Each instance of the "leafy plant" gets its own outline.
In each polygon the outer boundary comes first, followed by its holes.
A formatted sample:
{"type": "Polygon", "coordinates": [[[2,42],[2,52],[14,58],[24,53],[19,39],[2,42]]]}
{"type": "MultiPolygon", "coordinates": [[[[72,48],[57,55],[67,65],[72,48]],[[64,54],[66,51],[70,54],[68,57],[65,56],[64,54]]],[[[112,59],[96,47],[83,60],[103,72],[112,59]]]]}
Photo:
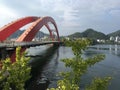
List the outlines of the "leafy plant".
{"type": "Polygon", "coordinates": [[[21,55],[20,51],[22,49],[19,47],[17,48],[16,49],[16,62],[12,63],[10,59],[10,58],[5,59],[7,60],[2,60],[2,69],[0,71],[0,87],[4,90],[24,90],[24,86],[26,81],[31,77],[30,74],[31,68],[28,64],[28,60],[29,62],[30,58],[26,57],[25,56],[26,53],[24,51],[21,55]]]}
{"type": "MultiPolygon", "coordinates": [[[[83,49],[84,51],[89,44],[90,46],[90,44],[89,40],[85,39],[79,39],[75,40],[66,40],[65,42],[67,46],[71,47],[75,57],[73,58],[66,58],[61,60],[65,63],[65,66],[71,68],[71,71],[65,72],[61,72],[60,75],[61,76],[64,78],[60,80],[58,80],[57,84],[57,88],[52,88],[49,90],[80,90],[79,83],[80,85],[81,80],[81,76],[85,74],[86,73],[88,68],[93,65],[97,63],[98,62],[99,62],[105,58],[105,55],[97,55],[91,58],[84,59],[82,56],[83,52],[83,49]]],[[[100,78],[96,78],[91,82],[93,83],[89,85],[91,86],[88,86],[84,89],[87,90],[106,90],[108,85],[109,85],[109,81],[111,78],[109,77],[107,77],[102,79],[100,78]]]]}

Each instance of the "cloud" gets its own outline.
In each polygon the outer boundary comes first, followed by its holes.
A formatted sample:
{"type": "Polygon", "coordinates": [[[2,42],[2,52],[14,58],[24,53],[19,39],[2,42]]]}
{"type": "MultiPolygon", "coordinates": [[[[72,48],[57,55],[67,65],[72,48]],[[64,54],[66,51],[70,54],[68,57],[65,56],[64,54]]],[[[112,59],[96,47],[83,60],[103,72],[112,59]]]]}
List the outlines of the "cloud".
{"type": "Polygon", "coordinates": [[[0,21],[0,26],[2,26],[10,22],[14,19],[16,19],[20,16],[17,14],[18,13],[14,11],[14,10],[7,7],[3,5],[0,5],[0,16],[1,14],[0,18],[1,22],[0,21]]]}
{"type": "Polygon", "coordinates": [[[109,14],[116,18],[118,18],[120,15],[120,8],[118,9],[113,9],[109,11],[109,14]]]}
{"type": "Polygon", "coordinates": [[[92,27],[95,29],[100,30],[104,32],[106,29],[106,32],[109,32],[108,29],[112,31],[113,30],[118,28],[119,29],[120,27],[119,22],[120,24],[119,18],[118,20],[120,13],[120,1],[118,0],[79,0],[32,0],[34,1],[25,0],[24,2],[19,0],[14,0],[11,2],[7,0],[2,0],[4,1],[0,1],[0,9],[1,19],[0,26],[3,22],[5,25],[5,21],[7,23],[11,20],[11,22],[13,18],[14,21],[16,17],[33,16],[50,16],[54,18],[57,23],[59,28],[61,28],[61,30],[62,32],[65,28],[68,33],[70,29],[72,33],[72,29],[76,29],[76,31],[79,31],[86,28],[86,29],[90,27],[91,29],[92,27]],[[115,28],[110,26],[114,23],[118,26],[115,28]],[[8,18],[12,18],[10,19],[8,18]],[[109,29],[110,28],[112,29],[109,29]]]}
{"type": "Polygon", "coordinates": [[[11,9],[6,7],[7,6],[1,5],[0,6],[0,12],[3,12],[1,13],[2,15],[3,16],[8,15],[13,17],[17,17],[16,13],[11,9]]]}

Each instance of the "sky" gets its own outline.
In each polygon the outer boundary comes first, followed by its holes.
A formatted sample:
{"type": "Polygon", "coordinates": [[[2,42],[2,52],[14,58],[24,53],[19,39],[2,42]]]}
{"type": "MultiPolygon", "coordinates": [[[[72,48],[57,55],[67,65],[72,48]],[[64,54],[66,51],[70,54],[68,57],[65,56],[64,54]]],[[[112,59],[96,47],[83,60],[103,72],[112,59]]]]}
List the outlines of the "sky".
{"type": "Polygon", "coordinates": [[[50,16],[56,21],[59,31],[60,36],[72,34],[76,32],[82,32],[89,28],[91,28],[97,31],[102,32],[106,34],[119,30],[120,30],[120,0],[0,0],[0,27],[1,27],[19,18],[21,18],[27,16],[37,16],[41,17],[46,16],[50,16]]]}

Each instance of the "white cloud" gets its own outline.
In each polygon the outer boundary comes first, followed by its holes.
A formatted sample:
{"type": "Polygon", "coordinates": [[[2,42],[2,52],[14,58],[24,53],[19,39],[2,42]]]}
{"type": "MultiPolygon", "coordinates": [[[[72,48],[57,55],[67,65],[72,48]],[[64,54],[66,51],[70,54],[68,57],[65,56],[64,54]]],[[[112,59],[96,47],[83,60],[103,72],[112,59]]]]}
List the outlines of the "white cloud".
{"type": "MultiPolygon", "coordinates": [[[[0,11],[1,19],[0,26],[3,22],[3,24],[7,24],[11,19],[11,21],[18,17],[31,16],[31,15],[38,16],[49,16],[53,17],[56,21],[58,25],[58,27],[61,27],[63,31],[64,28],[69,30],[70,29],[75,29],[79,31],[81,29],[88,28],[88,26],[92,28],[94,26],[95,30],[96,29],[100,27],[105,27],[100,29],[107,30],[108,26],[111,26],[111,23],[108,22],[111,21],[112,23],[117,22],[117,28],[120,28],[119,24],[120,22],[118,18],[119,18],[120,13],[120,1],[118,0],[35,0],[31,1],[27,0],[23,2],[23,1],[14,0],[11,2],[7,0],[3,0],[5,1],[0,1],[0,11]],[[105,25],[104,23],[105,22],[109,25],[105,25]]],[[[112,31],[115,28],[111,28],[112,31]]]]}
{"type": "Polygon", "coordinates": [[[0,25],[1,27],[6,24],[11,22],[13,19],[16,19],[20,16],[17,14],[18,13],[9,8],[3,5],[0,5],[0,21],[1,19],[0,25]]]}
{"type": "Polygon", "coordinates": [[[14,11],[9,8],[5,7],[7,6],[0,5],[0,12],[3,12],[1,13],[2,15],[3,16],[8,15],[13,17],[17,17],[17,16],[14,11]]]}
{"type": "Polygon", "coordinates": [[[110,10],[110,12],[109,12],[113,17],[118,18],[120,17],[120,9],[113,9],[115,10],[110,10]]]}

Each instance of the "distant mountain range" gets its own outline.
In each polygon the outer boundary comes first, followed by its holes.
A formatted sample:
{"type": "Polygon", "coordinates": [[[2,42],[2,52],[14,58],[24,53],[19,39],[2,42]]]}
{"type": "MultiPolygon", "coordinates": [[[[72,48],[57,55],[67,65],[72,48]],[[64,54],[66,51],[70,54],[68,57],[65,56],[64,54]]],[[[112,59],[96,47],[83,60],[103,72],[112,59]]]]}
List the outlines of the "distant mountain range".
{"type": "Polygon", "coordinates": [[[120,36],[120,30],[117,31],[109,34],[107,35],[110,36],[114,36],[112,37],[119,36],[120,36]]]}
{"type": "MultiPolygon", "coordinates": [[[[92,39],[109,39],[110,36],[116,37],[114,36],[120,36],[120,30],[117,31],[112,33],[108,34],[107,35],[101,32],[99,32],[93,29],[88,29],[83,32],[77,32],[73,34],[69,35],[68,36],[68,37],[73,38],[79,38],[84,37],[92,39]]],[[[10,38],[17,38],[26,30],[19,30],[14,33],[14,34],[9,37],[10,38]]],[[[49,36],[49,35],[44,33],[40,31],[39,31],[36,36],[36,38],[40,38],[45,36],[49,36]]]]}
{"type": "MultiPolygon", "coordinates": [[[[9,38],[11,39],[12,38],[17,38],[26,30],[17,30],[16,32],[12,34],[9,38]]],[[[41,38],[45,36],[47,36],[49,35],[42,32],[40,30],[36,35],[35,37],[37,38],[41,38]]]]}
{"type": "Polygon", "coordinates": [[[81,32],[77,32],[73,34],[69,35],[68,36],[68,37],[73,38],[79,38],[83,37],[93,39],[109,39],[110,36],[115,36],[113,37],[118,36],[120,36],[120,30],[117,31],[112,33],[108,34],[107,35],[101,32],[96,31],[93,29],[89,29],[85,30],[86,31],[79,33],[81,32]]]}

